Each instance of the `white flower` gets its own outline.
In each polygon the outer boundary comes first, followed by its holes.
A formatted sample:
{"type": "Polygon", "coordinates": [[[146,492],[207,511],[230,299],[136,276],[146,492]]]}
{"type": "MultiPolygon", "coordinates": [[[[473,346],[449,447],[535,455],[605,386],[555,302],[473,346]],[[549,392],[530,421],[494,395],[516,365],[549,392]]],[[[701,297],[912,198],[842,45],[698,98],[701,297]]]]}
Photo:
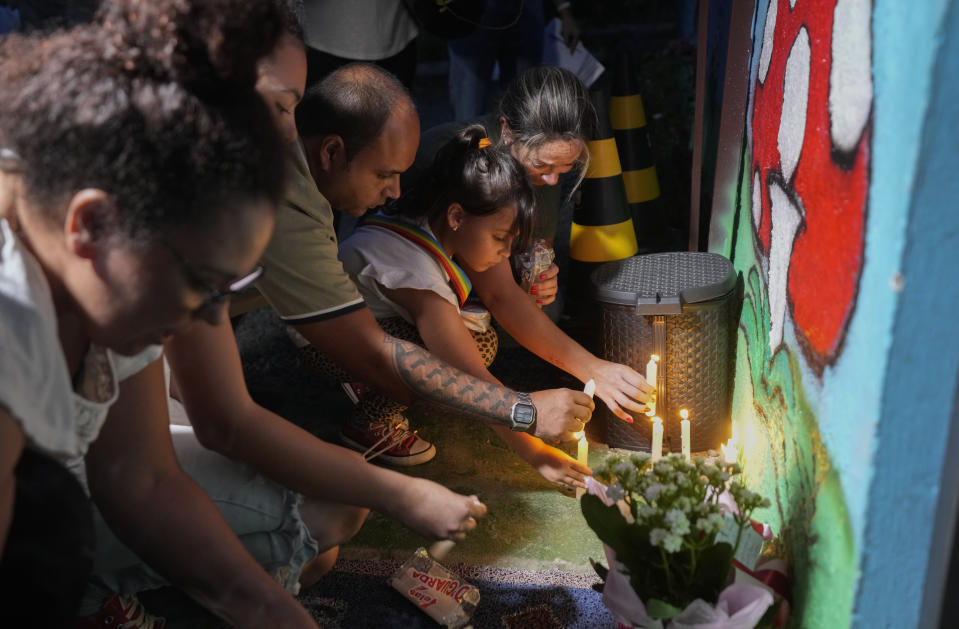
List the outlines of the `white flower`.
{"type": "Polygon", "coordinates": [[[672,553],[676,552],[681,549],[682,541],[682,537],[672,532],[664,537],[662,546],[667,552],[672,553]]]}
{"type": "Polygon", "coordinates": [[[671,533],[678,536],[682,536],[689,532],[689,522],[685,514],[681,511],[677,509],[670,509],[665,515],[665,521],[671,526],[671,533]]]}
{"type": "Polygon", "coordinates": [[[650,544],[655,547],[658,546],[662,546],[662,543],[668,534],[666,530],[661,528],[655,528],[650,531],[649,537],[650,539],[650,544]]]}
{"type": "Polygon", "coordinates": [[[655,508],[648,505],[644,505],[639,508],[638,513],[639,517],[643,520],[648,519],[658,514],[659,511],[655,508]]]}
{"type": "Polygon", "coordinates": [[[666,476],[672,471],[673,467],[670,462],[670,458],[665,458],[655,463],[653,468],[656,474],[662,476],[666,476]]]}
{"type": "Polygon", "coordinates": [[[666,488],[663,484],[655,483],[648,486],[646,490],[644,495],[647,501],[654,502],[662,491],[666,488]]]}
{"type": "Polygon", "coordinates": [[[724,522],[723,516],[718,513],[712,513],[707,516],[697,519],[696,524],[696,529],[701,531],[708,535],[719,531],[722,529],[724,522]]]}

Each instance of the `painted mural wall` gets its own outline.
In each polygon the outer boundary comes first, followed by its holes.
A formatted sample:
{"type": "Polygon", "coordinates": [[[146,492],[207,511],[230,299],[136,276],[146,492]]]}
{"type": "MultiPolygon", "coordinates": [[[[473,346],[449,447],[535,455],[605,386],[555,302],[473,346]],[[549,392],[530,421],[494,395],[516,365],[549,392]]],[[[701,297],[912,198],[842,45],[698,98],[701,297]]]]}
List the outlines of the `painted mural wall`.
{"type": "MultiPolygon", "coordinates": [[[[709,249],[731,258],[744,283],[744,303],[739,325],[733,419],[735,436],[743,452],[747,478],[774,501],[765,518],[773,524],[792,565],[794,620],[801,627],[846,627],[852,620],[870,467],[871,443],[877,419],[883,356],[872,339],[869,347],[855,345],[857,317],[861,316],[870,200],[873,110],[871,22],[873,7],[869,0],[757,0],[749,40],[738,43],[749,50],[748,81],[726,97],[725,105],[746,109],[738,117],[739,130],[726,130],[720,141],[739,143],[719,150],[738,159],[738,168],[724,170],[732,176],[716,182],[709,249]]],[[[869,327],[882,322],[883,311],[869,311],[869,327]]]]}
{"type": "Polygon", "coordinates": [[[744,302],[738,328],[733,423],[749,482],[772,498],[773,506],[762,516],[774,526],[792,567],[794,625],[800,627],[936,627],[959,505],[959,475],[954,454],[959,445],[959,284],[953,280],[959,247],[959,177],[954,176],[959,150],[959,0],[930,0],[920,3],[885,0],[749,0],[733,4],[733,18],[722,117],[708,249],[728,256],[743,279],[744,302]]]}

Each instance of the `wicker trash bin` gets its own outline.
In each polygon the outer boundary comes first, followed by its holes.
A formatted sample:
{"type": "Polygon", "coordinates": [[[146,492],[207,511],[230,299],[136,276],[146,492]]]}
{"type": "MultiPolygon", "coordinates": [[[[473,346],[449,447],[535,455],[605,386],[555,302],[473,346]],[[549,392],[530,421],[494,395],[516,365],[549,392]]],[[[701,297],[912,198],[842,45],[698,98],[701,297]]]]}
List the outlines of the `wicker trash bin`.
{"type": "MultiPolygon", "coordinates": [[[[660,356],[656,386],[658,395],[656,414],[664,421],[664,449],[680,451],[680,409],[688,409],[691,421],[691,448],[694,453],[717,448],[729,437],[730,393],[735,356],[733,351],[735,320],[738,316],[736,274],[729,260],[718,254],[695,252],[671,252],[636,256],[602,265],[591,274],[591,285],[601,310],[600,353],[604,359],[629,365],[643,375],[652,354],[660,356]]],[[[622,422],[600,404],[597,408],[598,419],[605,422],[605,436],[610,447],[649,450],[651,441],[651,421],[639,415],[633,424],[622,422]]]]}

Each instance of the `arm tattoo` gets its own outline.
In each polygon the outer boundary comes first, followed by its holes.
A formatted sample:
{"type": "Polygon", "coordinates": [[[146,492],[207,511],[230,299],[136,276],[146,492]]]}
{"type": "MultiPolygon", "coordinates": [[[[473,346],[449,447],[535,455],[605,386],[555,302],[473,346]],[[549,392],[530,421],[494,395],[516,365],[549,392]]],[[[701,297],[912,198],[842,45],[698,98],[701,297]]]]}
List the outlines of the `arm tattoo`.
{"type": "Polygon", "coordinates": [[[451,412],[495,424],[511,425],[510,415],[513,404],[518,400],[517,394],[512,390],[480,379],[459,370],[438,359],[418,345],[386,335],[385,342],[391,345],[391,358],[397,373],[415,397],[412,408],[420,408],[435,413],[451,412]]]}

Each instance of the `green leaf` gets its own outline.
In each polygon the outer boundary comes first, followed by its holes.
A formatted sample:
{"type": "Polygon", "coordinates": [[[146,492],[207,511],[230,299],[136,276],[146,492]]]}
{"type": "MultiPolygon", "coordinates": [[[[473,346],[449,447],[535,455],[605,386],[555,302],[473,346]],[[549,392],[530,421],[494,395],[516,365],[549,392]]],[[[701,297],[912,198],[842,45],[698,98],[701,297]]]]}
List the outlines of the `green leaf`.
{"type": "Polygon", "coordinates": [[[669,604],[659,599],[652,598],[645,601],[646,612],[649,617],[655,619],[669,619],[679,614],[682,610],[669,604]]]}
{"type": "Polygon", "coordinates": [[[624,519],[616,506],[607,506],[596,496],[588,494],[583,496],[580,502],[583,515],[590,527],[603,542],[618,552],[616,556],[620,556],[619,547],[623,545],[623,541],[629,534],[629,525],[624,519]]]}
{"type": "Polygon", "coordinates": [[[707,601],[715,602],[719,594],[727,584],[733,554],[731,545],[723,541],[702,549],[699,553],[696,572],[692,577],[690,587],[691,598],[701,598],[707,601]]]}

